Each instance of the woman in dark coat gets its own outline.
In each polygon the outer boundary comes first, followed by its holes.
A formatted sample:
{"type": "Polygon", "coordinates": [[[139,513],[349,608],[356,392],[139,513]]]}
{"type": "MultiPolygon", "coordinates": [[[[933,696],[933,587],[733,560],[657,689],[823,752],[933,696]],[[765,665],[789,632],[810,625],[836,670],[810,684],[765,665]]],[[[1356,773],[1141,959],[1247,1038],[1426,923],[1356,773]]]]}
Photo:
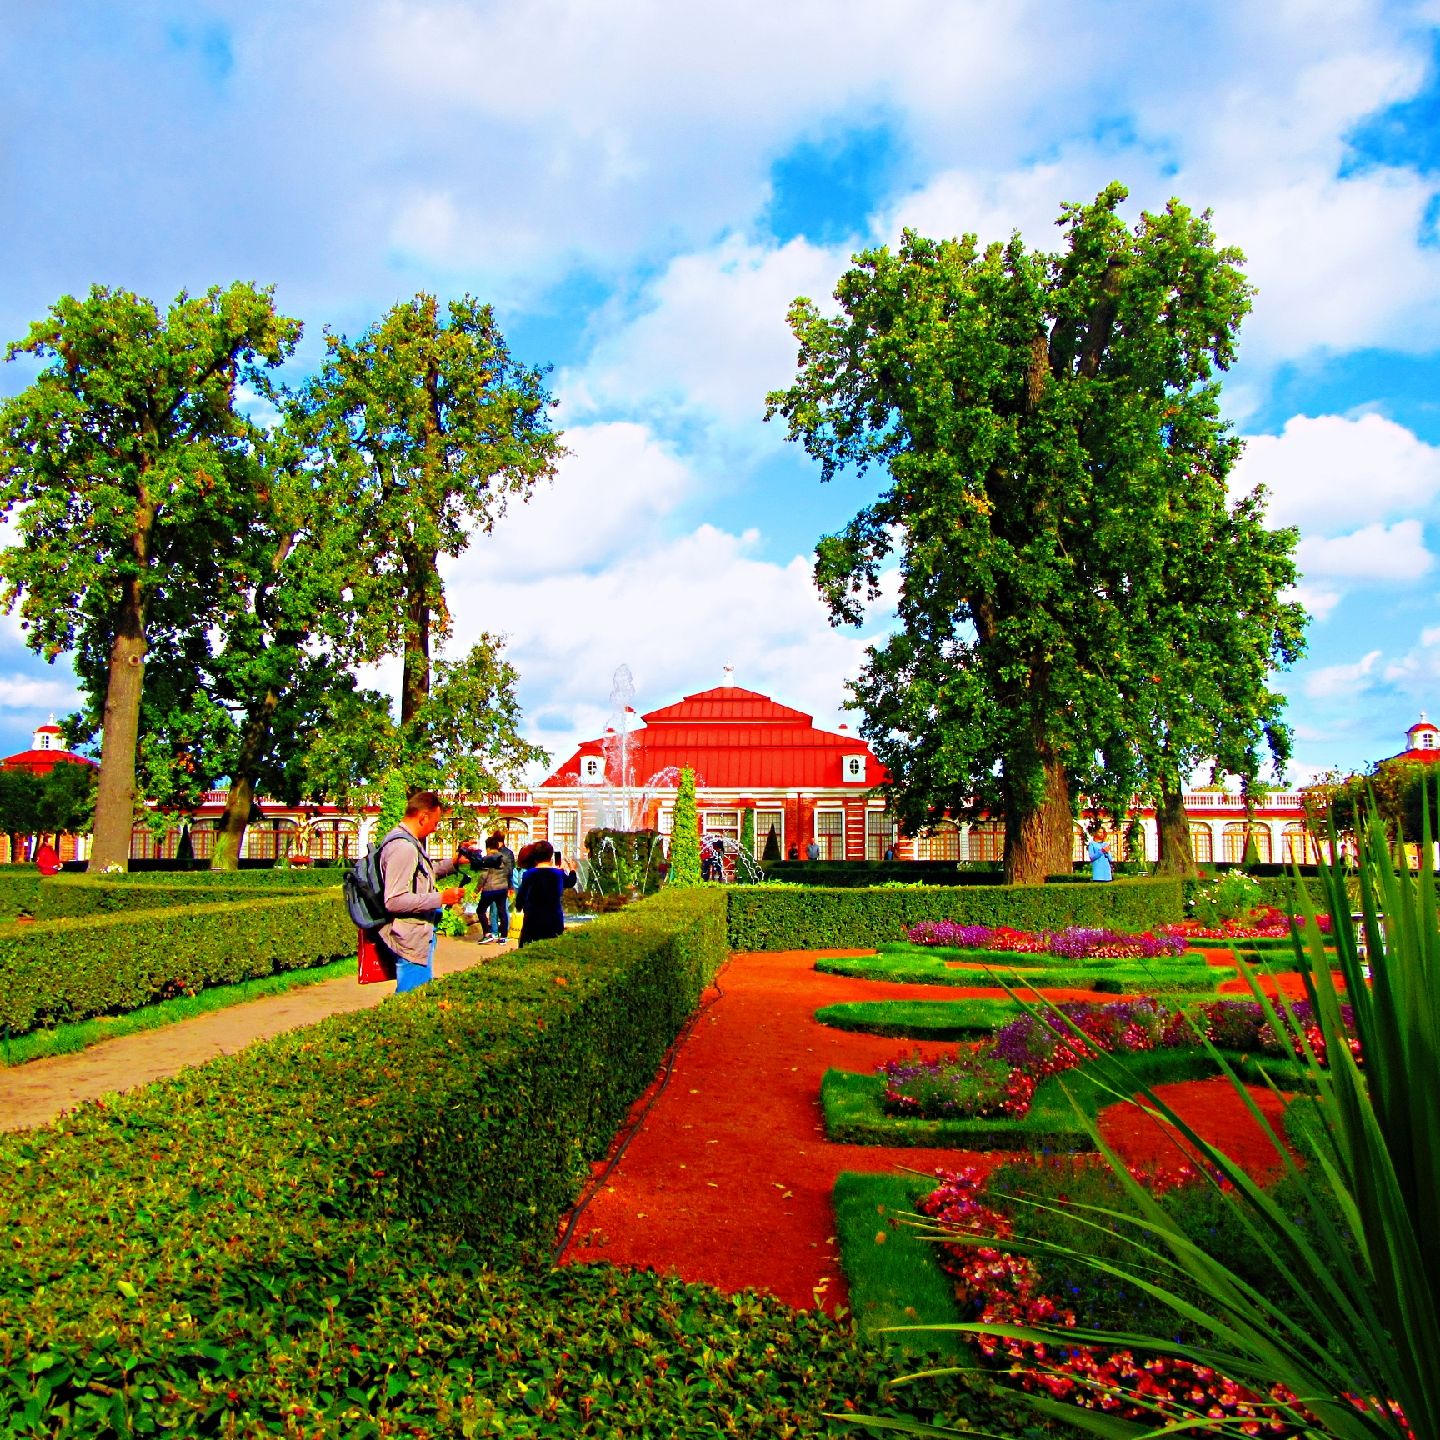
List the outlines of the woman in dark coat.
{"type": "Polygon", "coordinates": [[[521,852],[521,863],[529,863],[515,895],[514,908],[524,916],[518,946],[560,936],[565,927],[562,899],[564,891],[578,884],[575,870],[565,871],[559,867],[554,849],[548,841],[540,841],[521,852]]]}

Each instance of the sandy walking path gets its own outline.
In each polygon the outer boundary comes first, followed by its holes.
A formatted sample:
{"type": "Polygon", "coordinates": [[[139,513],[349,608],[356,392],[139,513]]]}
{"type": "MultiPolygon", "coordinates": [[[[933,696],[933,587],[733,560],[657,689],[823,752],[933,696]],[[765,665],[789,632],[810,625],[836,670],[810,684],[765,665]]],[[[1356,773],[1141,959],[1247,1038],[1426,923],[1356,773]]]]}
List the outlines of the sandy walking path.
{"type": "MultiPolygon", "coordinates": [[[[83,1102],[166,1078],[185,1068],[240,1050],[257,1041],[318,1022],[329,1016],[373,1008],[394,993],[393,983],[360,986],[353,976],[346,976],[189,1018],[166,1027],[119,1037],[73,1054],[53,1056],[0,1070],[0,1131],[24,1130],[47,1123],[83,1102]]],[[[513,941],[503,945],[484,945],[442,937],[437,947],[435,967],[437,977],[465,970],[515,946],[513,941]]]]}

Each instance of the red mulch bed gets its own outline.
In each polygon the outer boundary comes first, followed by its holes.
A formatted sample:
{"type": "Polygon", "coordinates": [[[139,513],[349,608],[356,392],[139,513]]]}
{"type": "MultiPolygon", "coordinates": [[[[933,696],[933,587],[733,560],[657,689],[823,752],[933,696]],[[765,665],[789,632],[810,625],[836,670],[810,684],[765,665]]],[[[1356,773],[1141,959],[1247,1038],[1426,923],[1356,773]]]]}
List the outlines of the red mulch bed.
{"type": "MultiPolygon", "coordinates": [[[[1227,1077],[1153,1086],[1155,1096],[1171,1107],[1205,1141],[1220,1148],[1257,1180],[1265,1182],[1282,1174],[1284,1162],[1227,1077]]],[[[1177,1133],[1153,1119],[1135,1105],[1121,1102],[1106,1108],[1099,1116],[1101,1136],[1130,1166],[1158,1166],[1173,1167],[1189,1160],[1189,1149],[1177,1133]]],[[[1283,1102],[1263,1086],[1247,1086],[1248,1093],[1278,1138],[1283,1141],[1283,1102]]]]}
{"type": "MultiPolygon", "coordinates": [[[[990,1163],[991,1157],[953,1150],[837,1145],[824,1140],[819,1085],[827,1068],[869,1071],[914,1043],[855,1034],[820,1025],[812,1017],[820,1006],[854,1000],[962,998],[997,994],[993,987],[941,987],[887,983],[820,974],[812,966],[820,955],[861,955],[869,951],[811,951],[739,954],[728,963],[677,1057],[669,1081],[658,1095],[642,1098],[638,1110],[654,1102],[616,1167],[580,1215],[564,1263],[600,1260],[656,1269],[731,1291],[760,1287],[797,1307],[848,1304],[834,1232],[831,1191],[840,1171],[920,1170],[990,1163]]],[[[1083,990],[1045,991],[1056,1000],[1108,1000],[1114,997],[1083,990]]],[[[913,1046],[929,1056],[955,1047],[934,1042],[913,1046]]]]}
{"type": "MultiPolygon", "coordinates": [[[[818,1024],[812,1016],[819,1006],[855,1000],[965,998],[1003,994],[994,988],[899,984],[820,974],[812,968],[817,957],[874,953],[848,950],[737,954],[726,965],[676,1056],[672,1073],[636,1103],[614,1171],[594,1167],[599,1185],[576,1217],[562,1263],[604,1261],[661,1271],[726,1290],[764,1289],[797,1308],[848,1305],[835,1234],[831,1194],[840,1171],[882,1172],[992,1165],[999,1156],[954,1150],[841,1145],[825,1141],[819,1098],[820,1079],[829,1067],[866,1072],[909,1047],[929,1056],[954,1047],[854,1034],[818,1024]]],[[[1223,1079],[1159,1087],[1158,1092],[1200,1133],[1261,1174],[1278,1164],[1270,1143],[1223,1079]]],[[[1130,1161],[1177,1161],[1174,1137],[1129,1105],[1109,1107],[1101,1117],[1102,1134],[1130,1161]]],[[[1114,1001],[1115,996],[1083,990],[1046,990],[1052,1000],[1114,1001]]],[[[1268,1092],[1258,1099],[1278,1130],[1278,1107],[1268,1092]]],[[[1220,987],[1227,994],[1245,986],[1239,978],[1220,987]]],[[[1280,975],[1282,993],[1299,976],[1280,975]]]]}

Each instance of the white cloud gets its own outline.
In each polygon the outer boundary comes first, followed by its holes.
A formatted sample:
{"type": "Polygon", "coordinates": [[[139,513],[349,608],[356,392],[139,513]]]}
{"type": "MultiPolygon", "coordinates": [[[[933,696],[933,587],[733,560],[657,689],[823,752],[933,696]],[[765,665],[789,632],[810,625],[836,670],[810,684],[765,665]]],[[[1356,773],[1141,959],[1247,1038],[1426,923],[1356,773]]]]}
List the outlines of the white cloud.
{"type": "Polygon", "coordinates": [[[1263,484],[1269,493],[1268,518],[1276,525],[1297,525],[1310,534],[1332,532],[1347,525],[1427,508],[1440,493],[1440,448],[1427,444],[1408,429],[1375,413],[1351,419],[1335,415],[1290,418],[1280,436],[1258,436],[1247,439],[1245,452],[1231,476],[1231,494],[1240,494],[1263,484]]]}
{"type": "Polygon", "coordinates": [[[1377,649],[1366,653],[1359,661],[1321,667],[1311,672],[1304,680],[1304,691],[1309,698],[1319,700],[1353,696],[1370,687],[1384,652],[1377,649]]]}
{"type": "Polygon", "coordinates": [[[825,303],[847,261],[847,249],[818,247],[798,239],[778,248],[754,243],[732,234],[707,251],[677,257],[644,291],[637,316],[605,333],[582,370],[560,379],[569,403],[582,414],[598,410],[630,414],[642,407],[669,414],[695,414],[733,426],[756,422],[763,413],[765,393],[790,381],[795,368],[796,342],[786,322],[787,307],[801,294],[825,303]]]}
{"type": "MultiPolygon", "coordinates": [[[[665,518],[692,495],[697,483],[688,465],[646,427],[628,421],[570,427],[563,438],[571,453],[560,462],[554,483],[537,486],[527,504],[512,504],[489,536],[478,537],[463,557],[444,566],[448,583],[465,596],[467,587],[478,590],[479,609],[491,609],[482,599],[495,575],[523,575],[533,580],[578,569],[593,569],[616,562],[635,549],[652,547],[663,533],[665,518]]],[[[488,629],[503,628],[487,621],[488,629]]]]}
{"type": "Polygon", "coordinates": [[[1440,253],[1422,243],[1434,183],[1412,172],[1388,169],[1337,178],[1325,166],[1234,192],[1208,192],[1224,240],[1239,244],[1247,256],[1246,273],[1258,289],[1254,311],[1244,328],[1240,351],[1248,363],[1266,365],[1316,352],[1342,352],[1369,346],[1428,351],[1440,316],[1440,253]]]}
{"type": "Polygon", "coordinates": [[[858,673],[864,647],[875,631],[833,630],[812,583],[809,560],[799,556],[782,565],[756,558],[757,531],[736,535],[704,524],[688,535],[639,547],[600,570],[533,576],[522,565],[500,567],[474,582],[457,573],[449,586],[456,617],[456,648],[466,647],[482,624],[499,615],[509,636],[507,657],[518,667],[531,735],[563,760],[579,740],[600,734],[609,715],[608,695],[616,666],[628,663],[637,683],[636,709],[642,712],[720,683],[723,665],[735,666],[735,682],[812,713],[823,727],[840,723],[846,679],[858,673]]]}
{"type": "Polygon", "coordinates": [[[1332,588],[1300,584],[1285,592],[1281,599],[1288,603],[1293,601],[1300,603],[1312,618],[1321,621],[1329,618],[1344,597],[1341,591],[1332,588]]]}
{"type": "Polygon", "coordinates": [[[41,680],[13,676],[0,676],[0,709],[61,714],[77,708],[80,699],[77,687],[72,683],[56,680],[41,680]]]}
{"type": "Polygon", "coordinates": [[[1303,538],[1297,550],[1297,561],[1302,574],[1308,577],[1409,583],[1425,575],[1434,564],[1434,556],[1425,548],[1422,524],[1413,518],[1390,525],[1372,524],[1350,534],[1331,538],[1303,538]]]}

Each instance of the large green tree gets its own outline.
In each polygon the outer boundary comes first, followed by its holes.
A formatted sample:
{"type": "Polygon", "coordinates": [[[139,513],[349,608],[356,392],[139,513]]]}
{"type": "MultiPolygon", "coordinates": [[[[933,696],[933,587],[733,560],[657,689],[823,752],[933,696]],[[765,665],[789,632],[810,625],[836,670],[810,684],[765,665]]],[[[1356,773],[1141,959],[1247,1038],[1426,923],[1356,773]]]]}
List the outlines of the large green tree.
{"type": "Polygon", "coordinates": [[[19,544],[0,555],[4,603],[21,607],[32,647],[51,658],[82,648],[105,655],[103,735],[91,869],[128,865],[144,675],[152,627],[177,636],[204,628],[217,600],[243,583],[243,548],[260,476],[255,457],[256,428],[235,405],[239,387],[267,392],[266,371],[292,353],[300,323],[277,314],[269,291],[238,283],[196,298],[182,293],[164,314],[151,302],[126,291],[94,287],[86,298],[64,297],[6,354],[44,361],[40,375],[0,408],[0,509],[18,512],[19,544]]]}
{"type": "Polygon", "coordinates": [[[816,581],[836,623],[860,623],[866,601],[881,595],[881,569],[898,554],[898,632],[872,648],[853,690],[867,736],[892,775],[891,806],[908,829],[920,828],[941,812],[1003,811],[1007,879],[1025,884],[1070,867],[1073,806],[1079,793],[1114,791],[1106,748],[1127,780],[1143,772],[1132,737],[1166,702],[1138,690],[1156,672],[1154,643],[1135,596],[1155,593],[1177,563],[1203,571],[1217,524],[1170,525],[1185,496],[1203,489],[1207,514],[1225,510],[1224,482],[1236,445],[1219,413],[1216,374],[1233,360],[1235,335],[1251,300],[1238,252],[1217,245],[1207,218],[1175,202],[1129,229],[1117,213],[1127,193],[1115,183],[1090,204],[1063,207],[1061,252],[1030,250],[1019,237],[982,248],[974,237],[936,242],[907,231],[899,248],[861,253],[836,288],[837,314],[800,299],[789,314],[800,349],[796,384],[769,397],[768,415],[781,415],[829,479],[844,470],[883,466],[891,481],[877,500],[817,547],[816,581]]]}
{"type": "Polygon", "coordinates": [[[488,532],[511,498],[524,498],[539,480],[552,476],[563,449],[549,419],[554,402],[546,390],[543,369],[524,367],[511,356],[490,307],[465,296],[442,309],[434,296],[423,294],[393,308],[356,342],[331,334],[327,361],[294,405],[295,424],[322,468],[345,475],[344,490],[356,497],[353,508],[335,518],[350,538],[365,576],[355,590],[376,649],[403,655],[400,715],[402,728],[414,721],[430,691],[432,646],[449,635],[450,623],[439,566],[440,557],[460,555],[476,531],[488,532]]]}
{"type": "Polygon", "coordinates": [[[1131,801],[1146,801],[1156,806],[1162,873],[1195,874],[1183,788],[1187,775],[1202,763],[1239,778],[1248,795],[1258,790],[1266,754],[1280,780],[1290,753],[1290,731],[1283,718],[1284,699],[1272,686],[1275,669],[1292,663],[1302,653],[1306,616],[1301,604],[1285,598],[1296,579],[1293,529],[1270,530],[1264,523],[1263,492],[1256,491],[1229,505],[1221,478],[1202,471],[1189,477],[1181,465],[1165,507],[1159,543],[1135,558],[1122,593],[1129,642],[1113,663],[1128,666],[1121,689],[1129,697],[1120,714],[1120,729],[1105,740],[1107,807],[1118,816],[1131,801]]]}

